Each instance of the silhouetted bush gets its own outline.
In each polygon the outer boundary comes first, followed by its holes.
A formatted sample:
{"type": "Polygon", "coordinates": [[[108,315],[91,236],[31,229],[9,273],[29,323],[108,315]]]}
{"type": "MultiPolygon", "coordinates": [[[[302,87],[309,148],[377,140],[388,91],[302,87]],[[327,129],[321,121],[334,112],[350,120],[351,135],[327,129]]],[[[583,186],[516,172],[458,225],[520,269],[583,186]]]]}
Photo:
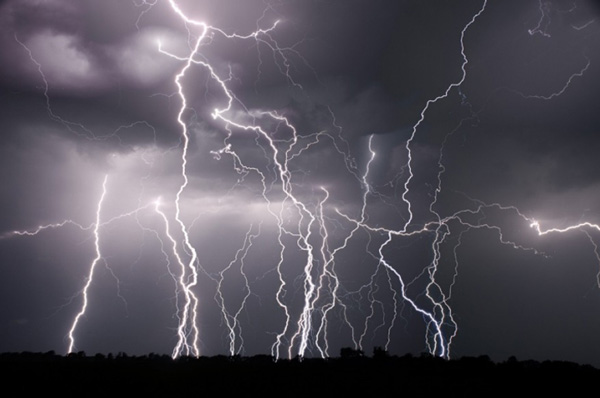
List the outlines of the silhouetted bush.
{"type": "Polygon", "coordinates": [[[364,352],[362,350],[354,349],[349,347],[345,347],[340,349],[340,356],[342,359],[355,358],[362,357],[364,356],[364,352]]]}

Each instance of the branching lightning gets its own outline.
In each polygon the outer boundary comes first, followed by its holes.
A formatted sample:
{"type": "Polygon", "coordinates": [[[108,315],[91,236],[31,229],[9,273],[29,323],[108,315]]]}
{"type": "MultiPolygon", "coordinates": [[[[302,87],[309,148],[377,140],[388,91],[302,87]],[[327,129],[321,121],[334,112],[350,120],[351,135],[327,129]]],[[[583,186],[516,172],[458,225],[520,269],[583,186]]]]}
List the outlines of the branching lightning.
{"type": "MultiPolygon", "coordinates": [[[[462,87],[469,78],[466,38],[489,6],[485,0],[460,30],[460,75],[438,95],[426,101],[401,148],[407,157],[401,171],[387,184],[398,187],[396,203],[378,192],[372,173],[377,164],[377,136],[369,134],[362,166],[353,157],[332,110],[328,108],[329,128],[306,132],[292,115],[281,109],[254,109],[235,88],[237,79],[232,66],[223,67],[207,50],[221,40],[254,45],[258,54],[258,80],[263,68],[262,49],[268,49],[277,71],[293,92],[305,92],[300,80],[295,77],[293,57],[315,72],[293,46],[282,46],[274,37],[282,22],[276,19],[267,28],[260,28],[267,15],[265,10],[254,31],[246,34],[232,33],[194,18],[175,0],[163,0],[187,32],[187,46],[173,48],[158,40],[156,54],[179,63],[171,82],[178,105],[175,119],[181,144],[169,151],[177,153],[177,185],[172,191],[162,190],[161,197],[147,201],[140,196],[136,209],[108,218],[104,208],[108,196],[108,174],[104,177],[93,223],[88,225],[70,220],[2,234],[0,239],[27,238],[71,225],[94,236],[94,255],[80,293],[82,303],[68,331],[68,353],[76,350],[76,332],[88,313],[95,272],[102,261],[119,284],[118,276],[108,265],[102,251],[101,233],[104,226],[133,215],[140,229],[155,235],[167,272],[174,285],[174,345],[171,357],[202,355],[202,335],[205,328],[200,308],[216,304],[225,331],[226,351],[233,356],[246,352],[243,316],[256,292],[253,265],[249,260],[259,241],[273,232],[271,246],[276,255],[266,267],[276,284],[272,301],[280,323],[269,348],[273,359],[314,356],[330,357],[333,330],[344,330],[355,349],[365,350],[372,336],[384,334],[385,350],[391,346],[397,324],[407,310],[419,315],[424,321],[426,349],[434,355],[449,359],[460,327],[450,303],[459,273],[459,249],[470,232],[487,231],[495,235],[500,245],[542,256],[547,255],[530,243],[522,243],[489,216],[496,213],[515,220],[539,240],[548,235],[582,231],[589,239],[600,267],[600,254],[593,234],[600,231],[600,225],[585,221],[565,227],[542,227],[540,222],[513,206],[467,198],[469,205],[448,214],[439,209],[445,172],[445,151],[452,136],[469,121],[477,124],[479,115],[468,102],[462,87]],[[193,230],[205,228],[200,217],[189,223],[187,201],[194,186],[191,162],[194,139],[193,123],[206,112],[224,136],[221,148],[202,151],[216,161],[231,160],[237,181],[228,193],[254,179],[259,182],[254,190],[269,221],[250,224],[239,247],[217,271],[210,271],[193,230]],[[419,161],[415,147],[432,109],[457,94],[470,114],[444,135],[434,165],[436,169],[427,203],[418,199],[419,161]],[[351,199],[360,204],[348,207],[327,184],[311,185],[302,179],[310,174],[302,166],[321,146],[340,160],[359,197],[351,199]],[[414,238],[426,243],[427,258],[414,276],[405,269],[406,264],[391,254],[397,242],[411,242],[414,238]],[[341,276],[349,265],[342,258],[360,245],[366,259],[360,270],[368,276],[351,288],[341,276]],[[372,221],[370,211],[382,202],[402,216],[386,225],[372,221]],[[191,98],[198,88],[189,82],[196,73],[205,77],[204,100],[210,103],[208,112],[201,111],[191,98]],[[262,159],[258,163],[236,144],[241,138],[253,142],[262,159]],[[226,287],[231,278],[241,280],[241,296],[236,300],[229,297],[226,287]],[[149,228],[137,218],[142,210],[149,210],[161,226],[149,228]],[[203,277],[214,287],[213,300],[206,300],[203,277]],[[450,263],[451,278],[442,279],[440,269],[450,263]]],[[[156,128],[144,120],[121,126],[108,135],[100,136],[82,124],[61,118],[51,107],[49,82],[29,47],[15,34],[14,39],[26,52],[42,80],[48,117],[79,137],[96,141],[115,137],[120,146],[120,130],[139,126],[150,129],[156,142],[156,128]]],[[[569,90],[574,79],[583,79],[592,62],[584,53],[585,65],[565,79],[563,86],[549,94],[524,94],[516,89],[510,90],[525,99],[552,101],[569,90]]],[[[551,4],[539,0],[539,20],[524,33],[550,40],[551,4]]],[[[138,29],[143,19],[160,1],[133,0],[140,12],[134,26],[138,29]]],[[[591,20],[572,29],[583,30],[595,21],[591,20]]],[[[596,281],[600,289],[600,268],[596,281]]]]}
{"type": "Polygon", "coordinates": [[[102,194],[98,203],[96,214],[96,220],[94,230],[94,242],[96,255],[91,264],[87,278],[82,291],[82,296],[83,302],[80,310],[76,315],[70,328],[68,334],[69,343],[68,352],[70,353],[74,351],[75,347],[75,339],[74,334],[79,322],[81,318],[86,312],[88,304],[88,290],[93,282],[94,272],[97,265],[102,259],[102,256],[100,246],[100,237],[99,232],[100,226],[102,205],[106,195],[106,187],[108,176],[105,176],[102,187],[102,194]]]}
{"type": "MultiPolygon", "coordinates": [[[[189,140],[187,125],[183,118],[188,107],[184,87],[181,81],[192,66],[197,65],[205,69],[210,79],[215,82],[227,99],[225,107],[215,107],[211,114],[214,119],[221,121],[228,132],[224,148],[213,153],[219,158],[223,153],[232,156],[239,173],[257,173],[262,181],[263,189],[262,194],[270,213],[276,220],[278,227],[278,243],[281,249],[279,262],[276,267],[280,283],[276,299],[285,315],[285,325],[278,335],[271,351],[275,358],[279,358],[281,347],[289,337],[287,353],[289,357],[294,356],[294,348],[299,356],[304,356],[311,338],[316,304],[324,287],[325,276],[335,279],[335,274],[327,270],[332,260],[327,258],[327,234],[323,219],[317,215],[328,195],[325,189],[325,197],[314,210],[294,192],[290,162],[318,141],[321,133],[314,135],[316,139],[302,143],[294,125],[285,116],[273,111],[250,112],[227,86],[232,75],[221,77],[212,65],[199,54],[202,45],[211,41],[210,35],[218,34],[230,39],[253,40],[266,45],[282,60],[278,65],[280,71],[295,88],[302,88],[290,74],[290,63],[284,51],[294,51],[281,48],[270,34],[277,27],[278,21],[267,29],[260,29],[247,35],[228,34],[221,30],[188,17],[174,1],[170,1],[171,7],[187,25],[199,28],[200,32],[190,53],[186,56],[178,56],[170,53],[159,44],[159,49],[161,53],[183,62],[184,66],[177,75],[175,81],[182,104],[178,117],[184,139],[182,158],[182,176],[184,181],[177,195],[176,204],[178,208],[176,217],[185,237],[186,247],[192,254],[188,269],[193,273],[192,283],[186,288],[192,301],[191,310],[194,315],[197,302],[191,291],[197,280],[195,268],[197,259],[196,253],[189,240],[185,225],[179,216],[179,204],[180,198],[188,183],[186,169],[189,140]],[[275,167],[281,191],[285,198],[277,211],[269,196],[269,189],[266,184],[267,176],[257,168],[244,165],[240,157],[227,142],[233,129],[256,133],[258,138],[264,139],[268,145],[262,150],[275,167]],[[284,241],[288,236],[296,240],[297,249],[306,256],[302,273],[304,305],[293,326],[291,310],[285,299],[287,283],[282,268],[285,258],[286,245],[284,241]],[[260,123],[273,122],[276,129],[282,129],[290,135],[289,139],[277,140],[272,137],[277,131],[267,131],[260,123]],[[284,225],[288,202],[298,218],[292,230],[284,225]],[[255,122],[248,124],[232,117],[235,103],[255,122]],[[319,230],[321,265],[320,278],[316,270],[318,249],[312,243],[314,230],[319,230]]],[[[231,317],[226,310],[220,287],[223,275],[221,274],[218,291],[220,305],[229,330],[230,340],[230,352],[235,352],[235,315],[230,325],[231,317]]],[[[332,296],[333,303],[326,304],[316,338],[318,340],[326,323],[326,317],[336,301],[334,286],[332,296]]],[[[180,333],[180,344],[184,345],[186,333],[180,333]]],[[[316,343],[321,355],[325,356],[327,352],[316,343]]],[[[188,322],[187,314],[185,306],[183,322],[188,322]]],[[[177,345],[174,355],[182,353],[177,345]]]]}
{"type": "Polygon", "coordinates": [[[244,340],[242,335],[239,317],[241,313],[245,308],[246,302],[252,293],[249,281],[244,269],[245,265],[245,259],[252,245],[255,238],[260,235],[260,229],[253,235],[253,226],[250,227],[246,234],[243,245],[236,253],[235,257],[219,274],[218,284],[215,299],[221,310],[228,331],[229,347],[229,354],[233,356],[239,354],[244,350],[244,340]],[[222,286],[225,279],[225,274],[232,269],[236,262],[240,262],[239,272],[244,282],[244,295],[238,308],[233,312],[228,311],[222,286]]]}

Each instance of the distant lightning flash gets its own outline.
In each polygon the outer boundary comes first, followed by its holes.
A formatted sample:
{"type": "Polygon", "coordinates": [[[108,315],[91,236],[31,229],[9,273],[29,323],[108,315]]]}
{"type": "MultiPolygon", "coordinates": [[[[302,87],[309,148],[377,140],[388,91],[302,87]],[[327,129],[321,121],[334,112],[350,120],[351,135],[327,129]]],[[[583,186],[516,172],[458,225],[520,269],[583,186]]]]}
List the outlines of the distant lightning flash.
{"type": "MultiPolygon", "coordinates": [[[[196,296],[190,288],[197,280],[192,278],[191,283],[188,277],[186,262],[181,256],[178,246],[178,242],[171,232],[169,227],[170,223],[168,218],[161,208],[161,199],[157,198],[154,203],[156,213],[160,215],[165,225],[165,234],[171,243],[172,247],[172,251],[177,261],[179,268],[179,276],[174,272],[169,269],[170,276],[177,282],[177,294],[181,288],[185,298],[183,309],[180,308],[178,296],[176,293],[176,303],[178,323],[177,333],[178,341],[172,354],[174,358],[184,353],[187,355],[193,354],[199,356],[198,345],[198,335],[199,331],[195,322],[196,318],[195,313],[198,301],[196,296]],[[188,337],[190,332],[192,332],[192,343],[189,343],[188,337]],[[190,315],[190,311],[195,312],[190,315]]],[[[195,268],[192,271],[192,277],[198,277],[195,268]]]]}
{"type": "Polygon", "coordinates": [[[100,226],[102,205],[104,201],[107,192],[106,188],[108,177],[106,174],[102,186],[102,193],[97,207],[96,216],[96,220],[94,230],[94,236],[95,240],[94,242],[96,255],[91,264],[85,284],[82,291],[82,305],[80,311],[76,314],[71,327],[68,333],[69,344],[68,351],[70,353],[74,351],[75,347],[75,332],[81,318],[86,312],[88,304],[88,290],[93,282],[94,272],[97,265],[102,259],[102,256],[100,246],[100,239],[99,230],[100,226]]]}
{"type": "Polygon", "coordinates": [[[544,95],[537,95],[539,94],[531,95],[527,95],[522,93],[515,90],[510,90],[515,92],[524,98],[531,99],[550,100],[561,95],[565,93],[571,84],[574,79],[582,77],[589,68],[591,64],[590,59],[584,55],[585,60],[586,58],[586,63],[579,72],[573,73],[568,79],[562,88],[550,94],[544,95]]]}
{"type": "Polygon", "coordinates": [[[548,38],[552,36],[548,32],[548,26],[550,25],[551,19],[550,20],[551,2],[543,0],[539,0],[539,6],[540,16],[536,26],[533,28],[528,30],[528,33],[531,35],[539,34],[548,38]]]}

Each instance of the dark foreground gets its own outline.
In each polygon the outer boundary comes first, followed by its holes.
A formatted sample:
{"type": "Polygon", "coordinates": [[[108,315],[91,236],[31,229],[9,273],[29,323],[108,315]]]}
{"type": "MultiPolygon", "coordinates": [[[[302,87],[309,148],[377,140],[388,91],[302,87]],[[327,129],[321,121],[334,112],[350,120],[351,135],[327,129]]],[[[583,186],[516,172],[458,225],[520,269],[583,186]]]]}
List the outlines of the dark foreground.
{"type": "Polygon", "coordinates": [[[513,358],[501,363],[494,363],[487,356],[448,361],[426,355],[395,357],[379,351],[372,357],[365,357],[351,350],[343,351],[340,358],[326,359],[280,360],[276,362],[269,356],[239,357],[181,358],[174,360],[167,356],[155,355],[131,357],[124,354],[87,356],[83,353],[60,356],[52,352],[43,354],[28,353],[0,354],[0,377],[3,387],[2,397],[25,396],[32,392],[58,392],[63,396],[86,396],[134,394],[138,396],[176,396],[180,394],[209,397],[234,393],[243,393],[237,396],[339,396],[364,393],[366,397],[393,396],[465,396],[472,397],[540,395],[548,392],[555,396],[572,396],[595,390],[600,380],[600,370],[587,365],[553,361],[540,362],[530,361],[520,362],[513,358]]]}

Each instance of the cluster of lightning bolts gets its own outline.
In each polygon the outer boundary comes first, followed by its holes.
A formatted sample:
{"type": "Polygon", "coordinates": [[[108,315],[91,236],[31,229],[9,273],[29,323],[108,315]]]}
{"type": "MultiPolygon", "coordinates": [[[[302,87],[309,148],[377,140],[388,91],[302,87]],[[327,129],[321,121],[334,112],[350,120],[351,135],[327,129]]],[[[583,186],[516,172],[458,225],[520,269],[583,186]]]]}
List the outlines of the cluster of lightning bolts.
{"type": "MultiPolygon", "coordinates": [[[[262,197],[277,226],[278,261],[273,266],[279,282],[275,298],[285,320],[276,334],[270,351],[274,358],[312,355],[329,356],[329,323],[335,312],[349,329],[355,349],[362,349],[377,307],[383,307],[376,297],[379,287],[377,279],[383,275],[391,293],[393,313],[375,328],[386,327],[387,349],[393,337],[393,329],[400,314],[400,307],[407,305],[422,316],[426,324],[425,342],[431,354],[450,358],[452,341],[459,331],[450,304],[458,270],[458,250],[464,233],[471,230],[488,229],[496,232],[500,243],[521,250],[537,251],[505,238],[500,226],[485,222],[484,211],[494,210],[518,216],[540,236],[577,230],[583,230],[592,244],[599,263],[598,247],[590,234],[592,230],[600,231],[600,226],[586,222],[562,228],[542,228],[539,222],[525,215],[516,207],[485,203],[472,199],[473,206],[443,217],[435,208],[442,188],[445,144],[467,119],[462,120],[445,138],[439,152],[437,182],[428,210],[433,219],[420,225],[414,222],[412,192],[415,176],[413,144],[431,106],[446,99],[455,92],[462,96],[461,87],[467,77],[468,60],[464,43],[465,36],[488,6],[486,0],[463,28],[460,37],[462,61],[460,78],[451,84],[439,95],[427,101],[405,144],[407,159],[401,197],[407,216],[401,228],[393,229],[369,225],[368,201],[378,195],[370,183],[370,169],[376,158],[372,135],[368,141],[368,159],[361,171],[354,161],[332,113],[334,132],[299,133],[288,117],[276,111],[249,110],[230,87],[234,76],[230,68],[224,75],[203,53],[203,49],[212,44],[216,36],[231,40],[251,40],[270,49],[279,70],[293,88],[302,89],[292,76],[289,54],[299,55],[293,48],[280,46],[273,36],[279,22],[245,35],[230,33],[188,16],[174,0],[165,0],[187,29],[189,53],[175,54],[158,42],[157,52],[180,62],[181,66],[173,81],[180,104],[177,119],[181,135],[180,184],[174,200],[175,215],[171,218],[163,211],[161,198],[131,211],[103,221],[103,205],[109,192],[110,176],[105,176],[94,222],[88,226],[68,220],[23,231],[13,231],[10,236],[34,236],[47,230],[73,225],[85,231],[93,231],[95,252],[81,293],[81,305],[68,331],[68,352],[75,352],[77,330],[87,312],[96,268],[103,264],[108,267],[102,252],[101,228],[119,219],[135,216],[142,211],[153,211],[161,220],[167,242],[158,239],[170,274],[176,286],[177,341],[171,356],[201,355],[198,283],[201,275],[208,275],[216,285],[215,300],[227,330],[228,350],[232,356],[244,351],[244,337],[240,317],[252,292],[245,260],[261,230],[261,226],[251,225],[233,259],[216,275],[209,275],[200,263],[199,255],[189,234],[190,226],[182,218],[181,200],[189,184],[188,157],[190,142],[188,91],[195,88],[185,86],[185,79],[192,70],[202,70],[225,98],[224,105],[216,105],[210,114],[226,133],[223,148],[211,153],[217,160],[226,156],[231,158],[236,172],[243,177],[254,173],[262,183],[262,197]],[[316,201],[296,192],[291,163],[314,145],[328,139],[362,189],[361,207],[356,216],[328,205],[330,194],[326,187],[318,187],[316,201]],[[380,239],[377,249],[367,251],[377,264],[371,275],[370,282],[355,292],[346,291],[336,271],[336,258],[349,247],[359,230],[380,239]],[[394,240],[418,235],[430,237],[431,260],[414,280],[406,280],[397,264],[386,255],[387,248],[394,240]],[[253,134],[276,176],[270,178],[265,170],[244,163],[244,157],[235,150],[230,138],[236,134],[253,134]],[[302,307],[291,306],[289,297],[290,281],[285,272],[286,252],[302,253],[300,278],[302,307]],[[354,293],[362,295],[365,289],[370,308],[362,326],[355,325],[347,315],[349,309],[346,299],[354,293]],[[241,275],[244,282],[242,301],[235,307],[230,304],[223,286],[228,274],[235,271],[241,275]],[[450,245],[455,272],[450,284],[443,286],[438,277],[443,247],[450,245]],[[342,239],[330,240],[330,228],[342,220],[350,225],[342,239]],[[411,293],[411,287],[419,278],[426,278],[425,290],[417,296],[411,293]],[[459,231],[458,238],[450,242],[451,231],[459,231]],[[288,139],[274,138],[285,133],[288,139]],[[175,268],[169,258],[175,258],[175,268]]],[[[25,49],[44,81],[44,93],[49,116],[72,132],[93,139],[99,138],[84,126],[61,118],[50,106],[49,86],[42,69],[29,48],[15,36],[15,40],[25,49]]],[[[540,20],[528,33],[549,38],[550,15],[547,3],[540,0],[540,20]]],[[[582,77],[591,64],[586,56],[586,65],[567,79],[563,87],[553,93],[541,95],[520,95],[533,100],[550,100],[566,91],[573,80],[582,77]]],[[[140,18],[158,2],[145,0],[135,4],[143,9],[140,18]]],[[[584,29],[591,22],[573,29],[584,29]]]]}

